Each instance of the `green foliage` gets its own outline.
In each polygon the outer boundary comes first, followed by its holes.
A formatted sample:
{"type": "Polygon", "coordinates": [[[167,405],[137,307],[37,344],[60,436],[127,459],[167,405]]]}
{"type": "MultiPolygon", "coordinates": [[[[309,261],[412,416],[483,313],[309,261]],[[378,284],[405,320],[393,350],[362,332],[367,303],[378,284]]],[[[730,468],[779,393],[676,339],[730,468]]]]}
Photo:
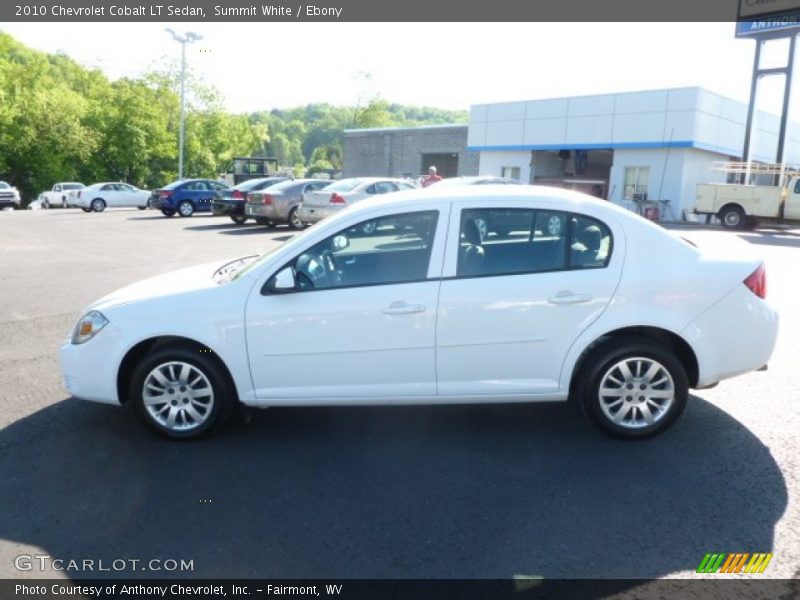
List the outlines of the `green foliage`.
{"type": "MultiPolygon", "coordinates": [[[[18,187],[27,202],[59,181],[82,181],[86,183],[119,179],[150,190],[177,178],[180,72],[178,63],[168,63],[163,70],[150,72],[138,78],[111,81],[98,70],[86,68],[62,54],[45,54],[26,47],[0,31],[0,177],[18,187]]],[[[222,173],[234,156],[276,156],[284,169],[302,175],[308,168],[341,169],[344,129],[466,122],[466,112],[391,104],[375,96],[368,99],[361,97],[354,108],[319,104],[240,115],[224,111],[221,93],[188,73],[187,78],[185,169],[186,177],[215,177],[222,173]]]]}

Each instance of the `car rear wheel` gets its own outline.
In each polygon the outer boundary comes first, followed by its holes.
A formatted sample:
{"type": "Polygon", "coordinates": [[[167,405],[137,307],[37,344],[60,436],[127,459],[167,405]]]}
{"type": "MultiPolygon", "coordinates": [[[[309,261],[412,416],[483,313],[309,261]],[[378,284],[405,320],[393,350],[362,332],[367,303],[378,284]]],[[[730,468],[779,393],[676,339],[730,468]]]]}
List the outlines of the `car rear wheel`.
{"type": "Polygon", "coordinates": [[[106,203],[103,199],[97,198],[91,202],[91,207],[94,212],[103,212],[106,207],[106,203]]]}
{"type": "Polygon", "coordinates": [[[195,210],[194,206],[192,202],[187,200],[183,200],[178,205],[178,212],[181,217],[191,217],[195,210]]]}
{"type": "Polygon", "coordinates": [[[230,217],[231,219],[235,224],[240,226],[246,223],[247,219],[247,217],[239,215],[235,215],[230,217]]]}
{"type": "Polygon", "coordinates": [[[287,221],[290,227],[295,230],[300,230],[304,228],[304,225],[298,216],[298,206],[294,206],[289,212],[287,221]]]}
{"type": "Polygon", "coordinates": [[[744,227],[746,222],[746,217],[743,210],[737,206],[726,206],[719,212],[719,218],[723,226],[728,229],[740,229],[744,227]]]}
{"type": "Polygon", "coordinates": [[[171,345],[162,347],[148,354],[135,368],[130,381],[129,397],[134,403],[140,416],[148,426],[163,436],[174,439],[189,439],[198,437],[221,427],[230,415],[234,402],[234,391],[223,368],[211,354],[190,346],[171,345]]]}
{"type": "Polygon", "coordinates": [[[166,217],[172,217],[175,215],[175,211],[170,209],[161,209],[161,213],[166,217]]]}
{"type": "Polygon", "coordinates": [[[685,410],[688,396],[688,379],[685,367],[670,348],[645,338],[627,337],[613,339],[598,347],[588,359],[577,380],[581,382],[577,395],[590,419],[601,429],[614,436],[628,438],[643,438],[655,435],[669,428],[685,410]]]}

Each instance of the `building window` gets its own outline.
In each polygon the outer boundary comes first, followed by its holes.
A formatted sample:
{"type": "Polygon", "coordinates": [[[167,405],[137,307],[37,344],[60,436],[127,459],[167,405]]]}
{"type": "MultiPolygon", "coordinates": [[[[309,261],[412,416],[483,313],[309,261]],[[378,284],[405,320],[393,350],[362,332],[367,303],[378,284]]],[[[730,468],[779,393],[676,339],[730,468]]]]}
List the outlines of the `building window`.
{"type": "Polygon", "coordinates": [[[510,178],[519,181],[521,172],[520,167],[516,166],[511,166],[507,167],[502,167],[501,172],[501,176],[505,178],[510,178]]]}
{"type": "Polygon", "coordinates": [[[649,167],[625,167],[624,192],[623,199],[630,200],[646,200],[649,180],[649,167]]]}

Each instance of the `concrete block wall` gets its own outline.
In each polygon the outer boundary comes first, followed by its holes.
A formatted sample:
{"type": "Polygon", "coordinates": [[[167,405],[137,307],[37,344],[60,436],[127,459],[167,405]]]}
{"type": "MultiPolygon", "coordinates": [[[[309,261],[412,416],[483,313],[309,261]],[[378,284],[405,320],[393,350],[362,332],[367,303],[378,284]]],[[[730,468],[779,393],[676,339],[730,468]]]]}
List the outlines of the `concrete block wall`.
{"type": "Polygon", "coordinates": [[[409,173],[415,177],[421,175],[422,154],[454,153],[458,155],[458,176],[478,175],[479,165],[479,152],[466,151],[467,125],[448,125],[411,128],[392,128],[349,130],[345,131],[343,177],[380,176],[401,177],[409,173]]]}

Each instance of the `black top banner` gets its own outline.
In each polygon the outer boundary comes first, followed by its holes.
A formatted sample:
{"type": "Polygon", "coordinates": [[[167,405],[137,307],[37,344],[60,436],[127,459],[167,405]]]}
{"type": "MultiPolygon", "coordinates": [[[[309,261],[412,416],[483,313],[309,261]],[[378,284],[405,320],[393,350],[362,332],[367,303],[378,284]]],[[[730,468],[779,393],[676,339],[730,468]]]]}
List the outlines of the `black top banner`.
{"type": "MultiPolygon", "coordinates": [[[[427,22],[580,22],[659,22],[735,22],[739,14],[747,14],[751,5],[761,7],[792,0],[528,0],[494,0],[487,2],[404,0],[397,2],[381,2],[374,0],[316,0],[309,4],[295,0],[260,0],[242,1],[210,0],[66,0],[4,0],[0,5],[0,22],[170,22],[267,22],[272,21],[427,22]]],[[[776,9],[784,6],[775,4],[776,9]]]]}

